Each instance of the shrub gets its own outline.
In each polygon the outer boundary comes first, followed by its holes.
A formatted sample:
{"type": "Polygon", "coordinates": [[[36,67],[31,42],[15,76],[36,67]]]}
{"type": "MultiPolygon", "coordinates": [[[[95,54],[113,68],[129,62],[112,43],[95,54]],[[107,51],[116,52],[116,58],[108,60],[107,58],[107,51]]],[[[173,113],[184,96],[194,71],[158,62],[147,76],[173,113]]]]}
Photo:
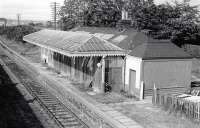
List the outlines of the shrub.
{"type": "Polygon", "coordinates": [[[34,27],[27,25],[20,25],[18,26],[14,26],[0,27],[0,35],[7,35],[5,36],[9,39],[13,39],[17,41],[22,41],[23,43],[23,36],[24,36],[26,35],[37,31],[34,27]]]}

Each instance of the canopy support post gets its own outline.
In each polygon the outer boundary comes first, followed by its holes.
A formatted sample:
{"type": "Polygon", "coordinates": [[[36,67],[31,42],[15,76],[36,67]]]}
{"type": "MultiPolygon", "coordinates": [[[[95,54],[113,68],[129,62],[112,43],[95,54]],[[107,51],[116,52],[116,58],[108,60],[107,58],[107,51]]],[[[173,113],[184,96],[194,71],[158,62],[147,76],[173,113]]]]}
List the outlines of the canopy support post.
{"type": "Polygon", "coordinates": [[[104,93],[105,91],[105,56],[103,56],[102,59],[102,77],[101,88],[101,92],[104,93]]]}

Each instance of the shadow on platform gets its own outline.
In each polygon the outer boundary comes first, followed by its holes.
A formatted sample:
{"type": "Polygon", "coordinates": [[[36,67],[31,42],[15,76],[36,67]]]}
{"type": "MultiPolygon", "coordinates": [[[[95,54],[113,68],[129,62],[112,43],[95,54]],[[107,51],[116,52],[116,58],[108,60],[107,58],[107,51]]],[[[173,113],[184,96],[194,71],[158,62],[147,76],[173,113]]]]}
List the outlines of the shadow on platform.
{"type": "Polygon", "coordinates": [[[1,66],[0,67],[0,128],[43,128],[42,124],[41,123],[37,118],[33,111],[29,105],[29,103],[35,102],[33,101],[27,101],[24,97],[16,87],[16,84],[13,84],[1,66]]]}

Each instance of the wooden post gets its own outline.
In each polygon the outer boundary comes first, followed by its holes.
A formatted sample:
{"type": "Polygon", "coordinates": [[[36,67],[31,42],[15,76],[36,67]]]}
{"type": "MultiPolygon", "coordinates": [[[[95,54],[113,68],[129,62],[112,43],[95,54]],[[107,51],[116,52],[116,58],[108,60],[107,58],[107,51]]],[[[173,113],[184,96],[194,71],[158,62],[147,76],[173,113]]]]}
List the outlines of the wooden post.
{"type": "Polygon", "coordinates": [[[41,54],[40,52],[41,56],[40,54],[41,59],[42,63],[44,59],[43,56],[44,52],[43,54],[43,48],[41,46],[40,48],[41,54]]]}
{"type": "Polygon", "coordinates": [[[200,118],[200,102],[196,103],[199,105],[197,106],[198,108],[197,107],[198,111],[198,121],[200,118]]]}
{"type": "Polygon", "coordinates": [[[143,100],[144,99],[143,95],[144,91],[144,82],[142,80],[140,88],[140,100],[143,100]]]}
{"type": "Polygon", "coordinates": [[[101,92],[104,93],[105,91],[105,56],[103,56],[102,59],[102,77],[101,88],[101,92]]]}
{"type": "Polygon", "coordinates": [[[81,61],[80,66],[81,66],[80,71],[81,74],[80,75],[81,82],[84,82],[84,66],[83,68],[84,58],[86,57],[82,56],[84,57],[81,57],[81,61]]]}
{"type": "Polygon", "coordinates": [[[153,104],[156,104],[157,102],[157,89],[155,85],[155,84],[154,82],[153,95],[153,104]]]}
{"type": "Polygon", "coordinates": [[[124,86],[123,90],[126,91],[125,76],[126,78],[126,55],[123,60],[123,69],[122,67],[123,71],[122,76],[124,86]]]}
{"type": "Polygon", "coordinates": [[[52,59],[52,67],[54,67],[54,53],[53,50],[51,54],[53,55],[51,55],[52,59]]]}
{"type": "Polygon", "coordinates": [[[75,61],[74,63],[75,60],[72,56],[71,59],[72,60],[71,63],[71,76],[72,78],[75,77],[75,61]]]}
{"type": "Polygon", "coordinates": [[[51,49],[49,52],[49,66],[52,67],[53,67],[53,55],[51,49]]]}

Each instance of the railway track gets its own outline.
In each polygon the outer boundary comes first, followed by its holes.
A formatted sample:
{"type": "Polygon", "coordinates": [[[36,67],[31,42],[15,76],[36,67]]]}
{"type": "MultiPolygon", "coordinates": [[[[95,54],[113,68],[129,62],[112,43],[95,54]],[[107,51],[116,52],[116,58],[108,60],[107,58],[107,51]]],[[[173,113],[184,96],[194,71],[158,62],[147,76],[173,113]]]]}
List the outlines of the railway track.
{"type": "MultiPolygon", "coordinates": [[[[27,90],[34,98],[31,102],[34,102],[34,100],[37,100],[38,102],[42,107],[48,114],[57,124],[59,127],[64,128],[90,128],[82,121],[66,106],[47,90],[38,82],[32,78],[32,76],[16,64],[16,62],[14,61],[5,54],[3,53],[1,53],[0,57],[1,59],[4,63],[12,72],[19,80],[25,87],[27,90]]],[[[1,47],[0,51],[2,49],[1,47]]],[[[4,50],[6,50],[5,47],[4,50]]],[[[10,53],[12,52],[10,51],[9,51],[10,53]]]]}

